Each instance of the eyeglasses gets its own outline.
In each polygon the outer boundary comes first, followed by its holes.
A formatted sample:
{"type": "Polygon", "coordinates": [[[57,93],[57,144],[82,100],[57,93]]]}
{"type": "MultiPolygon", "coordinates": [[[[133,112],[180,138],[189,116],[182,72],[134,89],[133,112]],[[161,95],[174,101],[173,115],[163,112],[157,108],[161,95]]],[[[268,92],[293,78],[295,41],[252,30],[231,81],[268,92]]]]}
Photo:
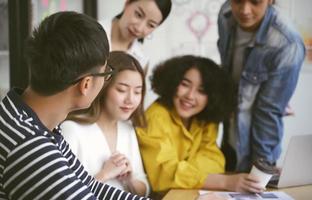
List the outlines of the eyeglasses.
{"type": "Polygon", "coordinates": [[[107,64],[105,68],[105,71],[101,73],[91,73],[90,76],[104,77],[105,82],[106,81],[109,81],[112,77],[115,71],[114,72],[114,68],[107,64]]]}
{"type": "Polygon", "coordinates": [[[104,77],[105,82],[106,81],[109,81],[112,77],[114,73],[115,73],[114,68],[107,64],[105,68],[105,71],[101,73],[91,73],[76,80],[71,83],[71,84],[75,84],[79,82],[84,78],[87,76],[103,77],[104,77]]]}

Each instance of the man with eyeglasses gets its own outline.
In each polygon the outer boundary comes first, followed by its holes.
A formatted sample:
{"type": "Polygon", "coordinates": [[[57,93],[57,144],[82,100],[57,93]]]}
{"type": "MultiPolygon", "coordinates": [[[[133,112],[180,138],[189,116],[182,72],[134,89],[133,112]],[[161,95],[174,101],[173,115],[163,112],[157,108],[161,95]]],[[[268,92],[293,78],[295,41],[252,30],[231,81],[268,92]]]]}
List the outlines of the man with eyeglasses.
{"type": "Polygon", "coordinates": [[[79,82],[85,78],[87,76],[101,77],[105,77],[104,78],[105,81],[109,81],[112,77],[114,73],[114,71],[113,67],[112,67],[107,64],[106,63],[105,71],[100,73],[91,73],[82,77],[77,79],[78,80],[74,80],[71,84],[75,84],[79,82]]]}
{"type": "Polygon", "coordinates": [[[109,46],[106,34],[102,26],[93,19],[85,15],[72,12],[60,12],[46,18],[27,41],[26,46],[26,56],[30,74],[29,86],[24,90],[13,88],[0,103],[0,199],[72,199],[76,200],[87,199],[145,199],[117,189],[96,181],[93,177],[89,176],[71,150],[69,146],[62,136],[58,124],[64,120],[69,112],[88,107],[102,88],[105,81],[108,81],[113,74],[113,69],[106,64],[109,53],[109,46]]]}

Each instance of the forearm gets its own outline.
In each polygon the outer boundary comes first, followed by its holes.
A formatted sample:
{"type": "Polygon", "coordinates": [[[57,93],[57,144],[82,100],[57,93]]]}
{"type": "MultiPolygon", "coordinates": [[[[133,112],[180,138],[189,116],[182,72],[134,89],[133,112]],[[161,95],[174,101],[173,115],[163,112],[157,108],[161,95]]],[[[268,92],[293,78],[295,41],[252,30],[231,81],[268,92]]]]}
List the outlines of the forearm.
{"type": "Polygon", "coordinates": [[[233,174],[229,175],[219,174],[211,174],[207,176],[203,189],[216,190],[225,190],[239,192],[244,192],[259,193],[263,192],[263,190],[262,186],[259,186],[259,180],[255,177],[249,175],[249,174],[245,173],[241,173],[239,174],[233,174]]]}
{"type": "Polygon", "coordinates": [[[101,171],[99,172],[95,175],[95,179],[101,182],[105,182],[109,180],[110,179],[111,179],[108,175],[107,173],[101,171]]]}
{"type": "Polygon", "coordinates": [[[230,188],[229,183],[228,176],[223,174],[209,174],[206,179],[203,186],[203,189],[216,190],[228,190],[229,186],[230,188]]]}
{"type": "Polygon", "coordinates": [[[234,174],[230,175],[222,174],[209,174],[206,179],[204,184],[203,189],[216,190],[222,190],[235,191],[239,191],[240,189],[239,187],[240,177],[246,176],[248,174],[234,174]]]}
{"type": "Polygon", "coordinates": [[[153,175],[150,174],[149,178],[153,191],[164,191],[173,188],[190,189],[201,188],[208,174],[199,170],[195,167],[185,161],[182,161],[177,163],[167,163],[164,165],[158,165],[157,170],[153,170],[153,175]]]}
{"type": "Polygon", "coordinates": [[[203,149],[197,153],[194,157],[190,158],[190,160],[188,162],[194,166],[200,171],[205,174],[217,174],[224,173],[225,164],[225,160],[223,155],[220,150],[216,147],[217,148],[203,149]]]}
{"type": "Polygon", "coordinates": [[[216,143],[217,131],[216,125],[209,125],[209,128],[207,128],[207,132],[203,134],[200,147],[195,154],[191,157],[189,157],[188,161],[207,176],[207,174],[219,174],[224,173],[225,165],[225,159],[220,149],[217,145],[216,143]]]}
{"type": "Polygon", "coordinates": [[[126,182],[126,186],[129,190],[132,193],[142,196],[146,196],[147,187],[146,186],[143,182],[137,179],[134,179],[130,180],[126,182]]]}

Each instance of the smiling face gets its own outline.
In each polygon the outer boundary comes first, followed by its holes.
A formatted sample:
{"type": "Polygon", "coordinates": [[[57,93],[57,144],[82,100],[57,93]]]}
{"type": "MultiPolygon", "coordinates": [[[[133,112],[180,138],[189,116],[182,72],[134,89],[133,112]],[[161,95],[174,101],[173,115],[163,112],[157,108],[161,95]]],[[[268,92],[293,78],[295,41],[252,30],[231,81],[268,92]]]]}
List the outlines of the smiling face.
{"type": "Polygon", "coordinates": [[[111,119],[120,120],[128,120],[132,113],[137,109],[140,104],[142,99],[142,95],[143,81],[141,76],[139,72],[130,70],[123,70],[117,74],[113,81],[110,85],[107,91],[104,108],[103,110],[109,115],[111,119]]]}
{"type": "Polygon", "coordinates": [[[251,32],[255,32],[257,30],[261,23],[267,9],[270,4],[272,4],[272,0],[231,0],[232,11],[233,15],[237,22],[243,30],[251,32]]]}
{"type": "Polygon", "coordinates": [[[176,94],[174,97],[173,101],[174,107],[179,116],[181,117],[183,122],[189,122],[190,118],[200,113],[206,106],[208,102],[208,97],[206,93],[204,92],[204,88],[202,84],[202,79],[199,70],[195,68],[190,68],[185,74],[182,80],[178,86],[177,89],[176,94]]]}
{"type": "Polygon", "coordinates": [[[162,20],[162,16],[161,12],[154,1],[155,0],[139,0],[137,1],[129,2],[127,1],[122,15],[119,21],[119,27],[121,34],[123,38],[133,40],[139,38],[143,38],[156,29],[162,20]]]}

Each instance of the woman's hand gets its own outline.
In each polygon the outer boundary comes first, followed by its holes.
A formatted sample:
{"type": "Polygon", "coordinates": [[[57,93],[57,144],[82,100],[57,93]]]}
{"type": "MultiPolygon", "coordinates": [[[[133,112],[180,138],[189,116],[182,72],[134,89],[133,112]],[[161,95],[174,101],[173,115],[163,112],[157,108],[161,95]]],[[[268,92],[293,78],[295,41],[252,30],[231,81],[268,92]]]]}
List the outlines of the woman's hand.
{"type": "Polygon", "coordinates": [[[126,167],[120,174],[117,178],[118,178],[118,180],[125,182],[126,182],[126,183],[131,181],[132,179],[132,166],[129,160],[125,157],[125,161],[126,161],[125,163],[126,167]]]}
{"type": "Polygon", "coordinates": [[[144,183],[140,180],[139,180],[134,177],[133,176],[133,171],[132,166],[130,161],[125,157],[126,163],[125,162],[126,167],[117,177],[118,180],[123,183],[124,187],[132,193],[142,196],[144,196],[146,193],[147,188],[146,187],[144,183]]]}
{"type": "Polygon", "coordinates": [[[111,155],[111,156],[103,165],[101,171],[95,176],[97,180],[99,180],[103,182],[107,181],[107,180],[116,178],[124,173],[124,172],[128,167],[126,163],[128,162],[128,160],[124,155],[119,153],[120,152],[116,152],[111,155]]]}
{"type": "Polygon", "coordinates": [[[259,193],[263,192],[265,188],[260,187],[259,185],[259,181],[256,177],[246,173],[239,173],[241,174],[228,175],[227,180],[227,189],[231,191],[242,192],[246,192],[259,193]]]}

